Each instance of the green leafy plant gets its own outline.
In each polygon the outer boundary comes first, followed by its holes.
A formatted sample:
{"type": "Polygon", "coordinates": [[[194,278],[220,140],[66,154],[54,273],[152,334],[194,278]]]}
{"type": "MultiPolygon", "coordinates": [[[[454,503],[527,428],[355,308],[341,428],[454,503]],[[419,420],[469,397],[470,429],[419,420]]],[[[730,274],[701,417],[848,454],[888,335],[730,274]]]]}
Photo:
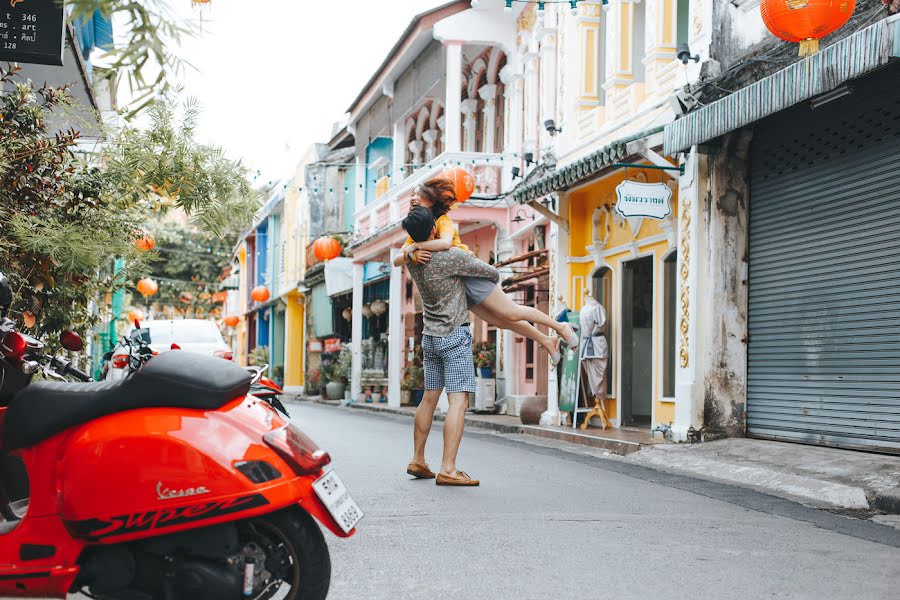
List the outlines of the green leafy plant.
{"type": "Polygon", "coordinates": [[[255,366],[260,366],[269,364],[270,360],[269,350],[268,346],[256,346],[248,355],[249,364],[255,366]]]}
{"type": "Polygon", "coordinates": [[[496,349],[494,345],[488,342],[482,342],[473,349],[473,358],[476,367],[483,368],[492,368],[496,362],[496,349]]]}

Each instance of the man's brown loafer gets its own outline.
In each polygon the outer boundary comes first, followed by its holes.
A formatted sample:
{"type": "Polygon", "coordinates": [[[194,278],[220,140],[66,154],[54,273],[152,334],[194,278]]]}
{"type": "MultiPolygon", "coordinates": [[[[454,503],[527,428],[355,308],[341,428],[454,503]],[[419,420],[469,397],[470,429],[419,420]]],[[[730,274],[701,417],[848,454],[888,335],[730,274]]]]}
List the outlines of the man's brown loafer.
{"type": "Polygon", "coordinates": [[[450,476],[439,473],[436,478],[436,485],[451,486],[462,486],[466,487],[471,486],[480,486],[480,480],[475,480],[470,477],[464,472],[460,471],[456,471],[455,475],[450,476]]]}
{"type": "Polygon", "coordinates": [[[436,477],[435,473],[430,470],[427,464],[421,464],[412,462],[408,464],[407,473],[418,479],[433,479],[436,477]]]}

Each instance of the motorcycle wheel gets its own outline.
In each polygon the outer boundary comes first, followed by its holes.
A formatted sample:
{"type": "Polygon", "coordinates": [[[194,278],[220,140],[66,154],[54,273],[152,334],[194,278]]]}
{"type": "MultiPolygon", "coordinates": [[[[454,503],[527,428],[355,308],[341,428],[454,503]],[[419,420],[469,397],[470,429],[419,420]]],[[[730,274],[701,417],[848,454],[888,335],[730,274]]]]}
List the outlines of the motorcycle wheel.
{"type": "Polygon", "coordinates": [[[265,553],[265,567],[275,578],[254,591],[253,599],[261,600],[325,600],[330,586],[331,570],[330,554],[322,532],[315,520],[307,513],[298,509],[290,509],[249,521],[240,526],[241,543],[254,544],[265,553]]]}

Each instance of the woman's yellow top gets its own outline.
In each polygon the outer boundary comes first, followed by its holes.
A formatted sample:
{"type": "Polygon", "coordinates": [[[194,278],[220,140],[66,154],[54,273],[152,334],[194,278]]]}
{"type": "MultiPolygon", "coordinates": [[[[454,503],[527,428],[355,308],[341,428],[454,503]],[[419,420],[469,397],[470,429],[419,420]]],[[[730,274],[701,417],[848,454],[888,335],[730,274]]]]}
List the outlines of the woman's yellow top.
{"type": "MultiPolygon", "coordinates": [[[[452,247],[458,248],[468,252],[469,250],[468,246],[462,243],[456,227],[452,220],[445,214],[436,219],[435,223],[438,233],[438,238],[442,238],[452,233],[452,247]]],[[[404,248],[414,243],[412,238],[409,236],[403,246],[404,248]]]]}

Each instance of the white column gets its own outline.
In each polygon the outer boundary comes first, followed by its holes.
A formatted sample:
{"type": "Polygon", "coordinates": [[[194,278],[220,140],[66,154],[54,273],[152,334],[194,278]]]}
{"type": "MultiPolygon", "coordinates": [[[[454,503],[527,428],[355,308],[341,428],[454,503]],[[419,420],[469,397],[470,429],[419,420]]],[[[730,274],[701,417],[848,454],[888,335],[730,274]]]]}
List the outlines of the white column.
{"type": "Polygon", "coordinates": [[[557,121],[556,99],[559,92],[557,88],[557,42],[556,15],[555,11],[547,11],[544,26],[540,30],[540,73],[541,81],[540,129],[543,148],[553,147],[554,139],[543,126],[544,121],[551,119],[557,121]]]}
{"type": "MultiPolygon", "coordinates": [[[[515,353],[516,348],[515,341],[515,334],[508,330],[502,330],[503,358],[503,368],[499,371],[498,384],[502,382],[504,389],[504,397],[510,398],[518,393],[518,383],[521,372],[516,368],[515,353]]],[[[497,262],[502,262],[512,257],[514,250],[514,242],[507,237],[509,232],[498,227],[497,234],[499,242],[497,248],[497,262]]],[[[500,268],[501,280],[514,274],[511,267],[500,268]]],[[[508,401],[507,407],[511,406],[508,401]]],[[[500,390],[498,390],[498,398],[500,390]]]]}
{"type": "Polygon", "coordinates": [[[537,128],[538,124],[540,95],[539,90],[539,80],[537,44],[533,39],[529,44],[529,51],[523,58],[525,66],[524,83],[524,102],[525,122],[523,134],[524,138],[524,148],[526,152],[534,152],[538,151],[539,135],[537,128]]]}
{"type": "Polygon", "coordinates": [[[468,152],[472,152],[481,151],[476,146],[476,130],[477,122],[476,118],[477,104],[477,99],[467,99],[461,102],[461,110],[464,117],[463,125],[465,132],[464,149],[468,152]]]}
{"type": "Polygon", "coordinates": [[[445,152],[459,152],[461,148],[460,136],[461,130],[461,97],[462,75],[462,42],[449,42],[445,44],[446,58],[446,90],[444,138],[445,152]]]}
{"type": "Polygon", "coordinates": [[[352,364],[351,373],[351,397],[354,402],[358,400],[361,390],[362,360],[361,349],[363,330],[363,316],[362,312],[364,289],[364,263],[353,263],[353,270],[352,320],[351,339],[352,364]]]}
{"type": "Polygon", "coordinates": [[[431,129],[423,132],[422,136],[425,143],[425,159],[427,163],[431,161],[437,156],[436,145],[439,133],[439,129],[431,129]]]}
{"type": "Polygon", "coordinates": [[[479,151],[490,152],[494,152],[495,147],[494,138],[496,127],[495,121],[496,109],[495,103],[496,97],[496,84],[489,84],[481,87],[478,91],[478,94],[485,103],[484,110],[484,119],[483,119],[485,130],[483,134],[484,142],[484,148],[476,149],[479,151]]]}
{"type": "MultiPolygon", "coordinates": [[[[558,300],[560,296],[569,307],[573,306],[574,299],[568,298],[569,266],[567,260],[569,256],[569,233],[555,223],[551,223],[548,247],[553,255],[552,259],[555,277],[551,286],[551,316],[556,317],[563,308],[558,300]],[[556,244],[551,243],[555,238],[556,244]]],[[[555,425],[559,422],[558,385],[557,372],[556,368],[551,367],[548,384],[548,410],[542,414],[540,424],[545,425],[555,425]]],[[[558,200],[557,214],[567,220],[568,216],[568,195],[563,193],[558,200]]]]}
{"type": "Polygon", "coordinates": [[[416,165],[420,165],[422,162],[422,157],[423,143],[418,140],[415,140],[407,144],[412,156],[412,162],[416,165]]]}
{"type": "Polygon", "coordinates": [[[392,407],[399,407],[401,391],[400,385],[401,373],[401,366],[403,362],[404,339],[402,315],[403,295],[403,269],[393,266],[393,260],[400,250],[392,247],[391,252],[391,266],[389,288],[389,310],[388,333],[389,337],[388,372],[388,405],[392,407]]]}
{"type": "Polygon", "coordinates": [[[677,260],[677,272],[678,282],[676,302],[677,310],[677,324],[675,384],[675,420],[672,433],[674,441],[686,441],[689,427],[699,429],[703,423],[703,411],[704,393],[702,381],[698,381],[698,329],[697,325],[698,287],[701,282],[698,276],[700,209],[698,190],[700,184],[699,157],[694,146],[685,160],[685,173],[679,177],[679,242],[677,260]]]}

